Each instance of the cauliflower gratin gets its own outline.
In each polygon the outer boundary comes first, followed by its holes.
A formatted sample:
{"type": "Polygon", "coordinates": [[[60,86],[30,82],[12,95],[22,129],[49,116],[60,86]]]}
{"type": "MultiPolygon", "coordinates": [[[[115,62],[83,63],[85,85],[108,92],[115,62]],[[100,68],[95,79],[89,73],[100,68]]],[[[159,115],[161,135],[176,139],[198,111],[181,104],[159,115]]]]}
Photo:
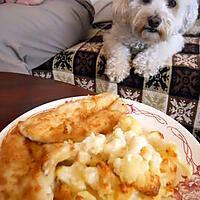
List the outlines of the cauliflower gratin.
{"type": "Polygon", "coordinates": [[[160,199],[168,199],[172,198],[173,190],[178,182],[181,180],[181,176],[189,177],[192,174],[190,168],[182,162],[179,156],[177,147],[173,144],[165,143],[163,135],[158,132],[143,133],[141,126],[131,115],[123,115],[111,134],[105,135],[98,133],[92,133],[81,142],[79,143],[74,143],[74,151],[76,152],[76,156],[70,164],[71,165],[61,165],[56,168],[56,177],[59,182],[67,187],[70,191],[71,199],[97,200],[95,199],[109,200],[160,199]]]}
{"type": "Polygon", "coordinates": [[[139,123],[132,115],[128,114],[128,109],[123,100],[112,94],[106,93],[89,97],[67,103],[42,113],[37,114],[18,124],[7,136],[3,142],[0,151],[0,200],[19,200],[23,199],[30,200],[149,200],[155,200],[174,199],[173,195],[175,187],[181,180],[190,178],[191,174],[191,168],[181,160],[177,146],[166,142],[163,135],[159,131],[148,132],[144,131],[139,123]]]}

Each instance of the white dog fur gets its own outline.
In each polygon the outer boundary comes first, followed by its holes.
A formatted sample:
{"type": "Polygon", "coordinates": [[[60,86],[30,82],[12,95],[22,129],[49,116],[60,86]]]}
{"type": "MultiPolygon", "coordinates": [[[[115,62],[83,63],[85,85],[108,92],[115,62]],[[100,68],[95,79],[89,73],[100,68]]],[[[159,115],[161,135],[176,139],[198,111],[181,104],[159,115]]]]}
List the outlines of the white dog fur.
{"type": "MultiPolygon", "coordinates": [[[[113,0],[113,26],[110,32],[104,35],[104,46],[107,57],[107,65],[105,71],[105,73],[111,81],[120,82],[126,78],[129,75],[131,66],[135,68],[135,72],[148,78],[151,75],[155,75],[166,60],[170,58],[176,53],[182,50],[184,43],[184,39],[182,35],[188,31],[194,24],[198,15],[198,5],[197,0],[113,0]],[[146,49],[137,54],[137,55],[131,62],[131,54],[130,49],[131,45],[139,43],[141,45],[147,45],[146,49]],[[161,21],[160,25],[152,31],[149,31],[148,17],[155,16],[162,20],[161,21]],[[176,6],[172,7],[174,1],[176,6]]],[[[195,30],[190,32],[193,32],[198,30],[195,30]]]]}

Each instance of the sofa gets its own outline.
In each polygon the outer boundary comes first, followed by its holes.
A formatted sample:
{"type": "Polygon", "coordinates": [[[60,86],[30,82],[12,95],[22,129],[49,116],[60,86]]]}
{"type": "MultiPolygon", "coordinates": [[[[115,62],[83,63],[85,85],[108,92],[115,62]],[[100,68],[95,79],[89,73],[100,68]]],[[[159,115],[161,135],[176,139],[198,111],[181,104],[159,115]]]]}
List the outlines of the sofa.
{"type": "MultiPolygon", "coordinates": [[[[97,93],[110,91],[120,95],[121,97],[138,101],[151,106],[167,114],[179,122],[195,136],[200,143],[200,51],[200,35],[185,35],[185,46],[182,51],[174,55],[172,59],[165,63],[164,68],[160,69],[158,74],[149,78],[145,78],[136,74],[131,70],[130,76],[120,83],[111,83],[104,73],[106,62],[106,57],[102,47],[103,45],[103,34],[112,27],[112,21],[109,21],[110,15],[107,11],[108,7],[104,6],[104,12],[106,9],[107,16],[104,14],[96,17],[96,18],[84,41],[66,49],[38,67],[32,70],[33,76],[48,78],[79,86],[86,89],[97,93]]],[[[101,12],[100,8],[97,13],[101,12]]],[[[110,6],[109,2],[106,6],[110,6]]]]}
{"type": "Polygon", "coordinates": [[[84,38],[85,33],[93,20],[94,13],[94,9],[89,0],[45,0],[42,4],[31,6],[19,4],[14,1],[11,3],[4,3],[0,4],[0,71],[27,74],[31,74],[31,70],[45,62],[64,49],[77,43],[84,38]]]}

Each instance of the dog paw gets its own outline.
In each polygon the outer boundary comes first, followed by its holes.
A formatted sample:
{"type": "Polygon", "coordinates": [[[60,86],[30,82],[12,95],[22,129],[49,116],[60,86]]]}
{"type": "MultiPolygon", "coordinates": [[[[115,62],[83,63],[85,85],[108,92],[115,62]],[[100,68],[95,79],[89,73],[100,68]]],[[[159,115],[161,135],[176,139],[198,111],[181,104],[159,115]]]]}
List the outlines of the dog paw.
{"type": "Polygon", "coordinates": [[[140,53],[140,55],[133,59],[132,63],[132,67],[135,69],[135,73],[136,73],[143,76],[143,77],[148,78],[151,76],[155,75],[159,70],[160,66],[160,62],[153,58],[148,56],[149,55],[146,55],[142,53],[140,53]]]}
{"type": "Polygon", "coordinates": [[[111,82],[115,82],[118,83],[122,81],[129,76],[130,72],[130,67],[128,62],[127,61],[125,62],[120,62],[115,59],[108,59],[107,62],[107,66],[105,70],[105,73],[108,77],[111,82]]]}

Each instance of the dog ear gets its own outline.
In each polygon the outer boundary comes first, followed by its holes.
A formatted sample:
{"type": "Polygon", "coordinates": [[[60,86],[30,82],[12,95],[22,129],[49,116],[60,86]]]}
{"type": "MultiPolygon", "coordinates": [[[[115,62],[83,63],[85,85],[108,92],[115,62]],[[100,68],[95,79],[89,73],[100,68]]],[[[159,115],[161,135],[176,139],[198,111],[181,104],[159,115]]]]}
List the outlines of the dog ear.
{"type": "Polygon", "coordinates": [[[113,8],[112,6],[113,14],[113,20],[117,22],[128,23],[129,13],[128,15],[128,10],[129,0],[113,0],[113,8]]]}
{"type": "Polygon", "coordinates": [[[189,0],[189,4],[187,6],[183,21],[183,26],[181,28],[180,33],[182,34],[186,33],[189,29],[191,29],[197,19],[198,15],[198,5],[197,0],[189,0]]]}

